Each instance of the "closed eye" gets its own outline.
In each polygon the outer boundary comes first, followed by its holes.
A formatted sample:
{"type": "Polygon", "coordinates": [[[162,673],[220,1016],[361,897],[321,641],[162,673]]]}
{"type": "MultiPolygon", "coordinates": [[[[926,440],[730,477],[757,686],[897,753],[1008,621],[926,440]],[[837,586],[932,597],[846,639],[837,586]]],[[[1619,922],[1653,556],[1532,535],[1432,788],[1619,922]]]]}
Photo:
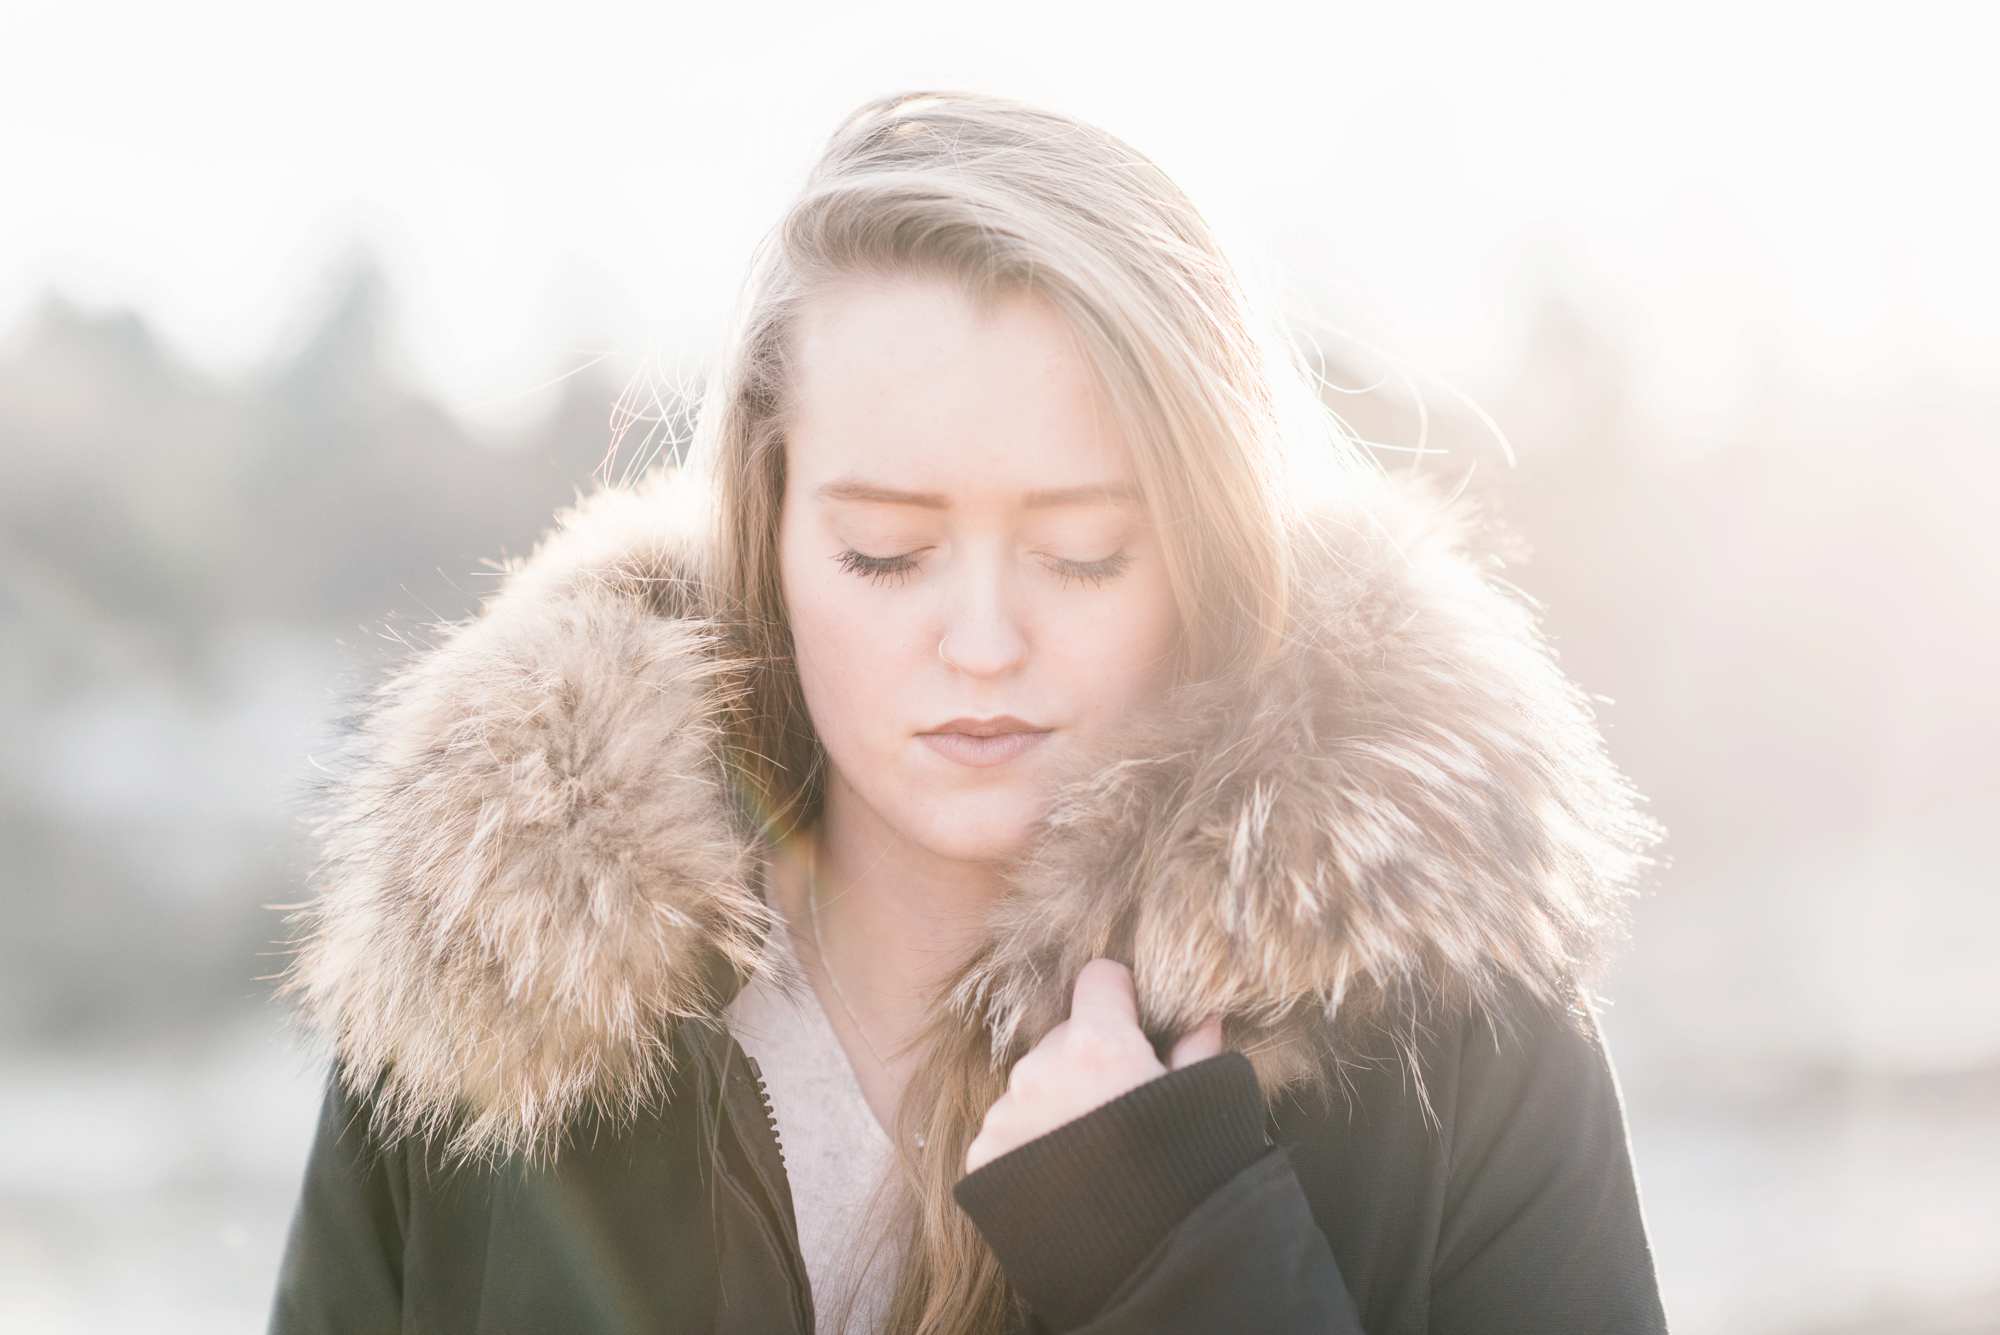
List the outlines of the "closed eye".
{"type": "Polygon", "coordinates": [[[897,580],[914,570],[916,564],[911,554],[885,558],[878,558],[865,555],[852,549],[845,549],[834,558],[851,572],[881,583],[897,580]]]}
{"type": "MultiPolygon", "coordinates": [[[[850,548],[842,551],[834,558],[848,571],[879,583],[899,582],[916,569],[915,552],[883,558],[869,556],[850,548]]],[[[1067,585],[1073,581],[1084,581],[1096,588],[1123,573],[1133,559],[1129,551],[1121,550],[1102,560],[1083,562],[1051,557],[1048,567],[1067,585]]]]}

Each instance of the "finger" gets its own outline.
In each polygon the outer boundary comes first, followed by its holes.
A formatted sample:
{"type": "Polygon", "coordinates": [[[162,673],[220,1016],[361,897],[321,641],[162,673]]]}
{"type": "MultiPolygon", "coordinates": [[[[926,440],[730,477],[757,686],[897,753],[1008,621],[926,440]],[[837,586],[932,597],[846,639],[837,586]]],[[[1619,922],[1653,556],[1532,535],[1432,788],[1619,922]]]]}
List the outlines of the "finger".
{"type": "Polygon", "coordinates": [[[1188,1030],[1173,1044],[1168,1065],[1170,1070],[1176,1070],[1221,1053],[1224,1049],[1221,1019],[1219,1015],[1212,1015],[1202,1023],[1188,1030]]]}
{"type": "Polygon", "coordinates": [[[1118,1020],[1137,1028],[1138,1022],[1136,997],[1132,975],[1125,965],[1109,958],[1099,957],[1088,961],[1079,972],[1073,990],[1071,1012],[1072,1019],[1087,1014],[1102,1020],[1118,1020]]]}

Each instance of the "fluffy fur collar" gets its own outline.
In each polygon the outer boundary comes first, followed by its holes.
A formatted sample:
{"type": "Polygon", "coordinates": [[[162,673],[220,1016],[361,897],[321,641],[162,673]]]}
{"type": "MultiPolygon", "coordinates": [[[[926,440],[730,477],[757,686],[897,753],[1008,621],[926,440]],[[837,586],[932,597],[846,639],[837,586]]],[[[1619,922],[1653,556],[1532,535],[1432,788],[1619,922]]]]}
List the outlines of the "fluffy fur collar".
{"type": "MultiPolygon", "coordinates": [[[[1541,640],[1529,604],[1469,552],[1470,510],[1416,482],[1371,482],[1302,516],[1291,537],[1301,575],[1284,653],[1253,677],[1193,685],[1143,717],[1057,788],[1037,837],[950,1000],[965,1026],[985,1026],[996,1062],[1016,1056],[1062,1017],[1076,969],[1097,953],[1132,963],[1148,1028],[1170,1033],[1218,1010],[1269,1091],[1316,1082],[1384,1035],[1407,1049],[1427,1024],[1466,1007],[1503,1020],[1510,994],[1569,1007],[1623,926],[1623,907],[1658,830],[1606,755],[1588,707],[1541,640]]],[[[731,980],[768,966],[759,948],[771,918],[757,891],[762,860],[716,759],[718,708],[732,682],[701,595],[702,498],[678,471],[661,468],[634,485],[603,489],[566,510],[528,556],[504,563],[499,590],[362,697],[310,798],[319,853],[315,898],[299,905],[279,992],[334,1049],[351,1089],[372,1092],[389,1134],[448,1132],[452,1154],[552,1156],[583,1112],[626,1118],[664,1095],[676,1025],[717,1021],[731,980]]]]}

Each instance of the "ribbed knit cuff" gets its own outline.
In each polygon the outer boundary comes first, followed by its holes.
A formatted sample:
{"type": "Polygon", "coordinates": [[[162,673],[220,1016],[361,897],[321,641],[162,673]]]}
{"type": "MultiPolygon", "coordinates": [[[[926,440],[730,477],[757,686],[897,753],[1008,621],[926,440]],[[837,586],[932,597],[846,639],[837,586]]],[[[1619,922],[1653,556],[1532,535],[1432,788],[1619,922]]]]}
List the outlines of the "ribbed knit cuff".
{"type": "Polygon", "coordinates": [[[1012,1285],[1042,1319],[1058,1331],[1089,1321],[1130,1273],[1203,1199],[1266,1153],[1265,1110],[1251,1063],[1241,1052],[1230,1050],[1157,1077],[1087,1113],[986,1163],[957,1182],[954,1195],[993,1249],[1012,1285]]]}

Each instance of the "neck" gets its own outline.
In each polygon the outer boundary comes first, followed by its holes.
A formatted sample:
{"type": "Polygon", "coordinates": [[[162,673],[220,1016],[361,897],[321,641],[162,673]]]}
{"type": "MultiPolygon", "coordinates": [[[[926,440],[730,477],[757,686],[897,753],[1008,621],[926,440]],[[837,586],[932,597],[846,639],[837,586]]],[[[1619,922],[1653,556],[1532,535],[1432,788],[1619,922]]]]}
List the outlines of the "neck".
{"type": "Polygon", "coordinates": [[[940,857],[913,844],[866,813],[865,806],[831,786],[820,820],[783,851],[785,869],[772,880],[780,888],[779,903],[802,961],[831,1009],[845,1007],[873,1052],[898,1075],[906,1075],[920,1055],[909,1048],[931,1016],[933,995],[976,946],[987,910],[1004,888],[999,866],[940,857]],[[809,896],[808,874],[817,861],[817,923],[809,896]]]}

